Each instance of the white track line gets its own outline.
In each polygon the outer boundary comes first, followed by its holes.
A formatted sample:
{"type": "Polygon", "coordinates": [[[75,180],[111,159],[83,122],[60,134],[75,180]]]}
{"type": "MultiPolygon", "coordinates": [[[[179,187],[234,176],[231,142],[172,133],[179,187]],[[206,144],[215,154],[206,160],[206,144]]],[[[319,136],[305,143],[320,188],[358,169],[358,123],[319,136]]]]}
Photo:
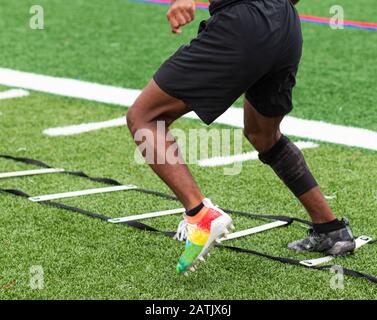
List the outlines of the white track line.
{"type": "MultiPolygon", "coordinates": [[[[238,162],[242,162],[250,160],[257,160],[258,158],[258,152],[254,151],[250,152],[229,156],[221,157],[216,157],[205,159],[199,160],[198,163],[199,166],[206,167],[223,166],[231,164],[238,162]]],[[[306,149],[315,148],[319,147],[319,145],[311,142],[299,141],[294,144],[301,150],[306,149]]]]}
{"type": "Polygon", "coordinates": [[[10,99],[15,98],[24,97],[29,95],[29,92],[25,90],[21,89],[11,89],[9,90],[8,90],[0,92],[0,100],[10,99]]]}
{"type": "MultiPolygon", "coordinates": [[[[310,267],[317,266],[322,264],[327,263],[336,258],[333,256],[327,256],[323,257],[309,260],[306,260],[300,261],[300,264],[310,267]]],[[[364,245],[373,240],[373,239],[367,236],[361,236],[356,239],[356,249],[357,249],[364,245]]]]}
{"type": "Polygon", "coordinates": [[[33,202],[39,202],[59,199],[75,197],[104,193],[119,191],[136,189],[137,187],[134,185],[124,185],[120,186],[114,186],[110,187],[98,188],[84,190],[80,190],[78,191],[61,193],[57,194],[43,195],[33,197],[29,197],[28,199],[33,202]]]}
{"type": "Polygon", "coordinates": [[[185,208],[177,208],[179,209],[166,210],[164,211],[154,212],[142,214],[130,216],[118,218],[115,218],[107,220],[108,222],[115,223],[120,223],[125,222],[134,221],[151,218],[158,217],[166,216],[185,212],[185,208]]]}
{"type": "Polygon", "coordinates": [[[276,221],[256,227],[236,232],[228,234],[228,235],[221,239],[219,240],[222,241],[226,241],[254,234],[269,230],[275,228],[283,226],[288,224],[288,222],[284,221],[276,221]]]}
{"type": "MultiPolygon", "coordinates": [[[[127,89],[82,81],[72,79],[60,78],[0,68],[0,84],[64,96],[71,97],[124,106],[131,106],[140,93],[140,90],[127,89]]],[[[304,138],[356,147],[364,148],[372,150],[377,150],[377,132],[365,129],[344,126],[331,124],[319,121],[299,119],[288,116],[283,121],[281,127],[282,131],[286,134],[304,138]]],[[[243,109],[231,107],[229,110],[216,120],[216,123],[220,123],[237,127],[243,127],[243,109]]],[[[189,113],[184,117],[197,119],[196,115],[189,113]]],[[[97,122],[94,130],[98,130],[99,123],[97,122]]],[[[86,127],[84,132],[88,132],[88,127],[86,127]]],[[[115,125],[121,125],[119,122],[115,125]]]]}
{"type": "Polygon", "coordinates": [[[49,168],[47,169],[40,169],[23,171],[7,172],[0,173],[0,179],[3,178],[8,178],[26,176],[37,175],[48,174],[53,173],[64,172],[65,170],[61,168],[49,168]]]}

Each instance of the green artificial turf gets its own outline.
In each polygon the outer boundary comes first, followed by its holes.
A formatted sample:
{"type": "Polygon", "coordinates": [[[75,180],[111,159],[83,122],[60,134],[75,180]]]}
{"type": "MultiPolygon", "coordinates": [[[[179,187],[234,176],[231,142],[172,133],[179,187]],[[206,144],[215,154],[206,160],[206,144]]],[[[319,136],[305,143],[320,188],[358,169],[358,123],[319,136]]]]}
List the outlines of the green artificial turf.
{"type": "MultiPolygon", "coordinates": [[[[332,273],[282,264],[254,256],[215,249],[210,259],[190,278],[175,276],[175,265],[183,244],[166,237],[104,222],[66,211],[39,205],[8,195],[0,194],[0,299],[339,299],[377,299],[377,286],[367,281],[346,277],[344,290],[330,288],[332,273]],[[32,290],[29,285],[30,266],[42,265],[46,284],[43,290],[32,290]]],[[[46,30],[30,30],[28,25],[30,1],[20,0],[0,7],[0,25],[2,29],[0,67],[141,89],[159,65],[182,44],[194,36],[199,21],[209,16],[207,12],[199,10],[196,22],[186,27],[182,36],[171,36],[165,17],[167,7],[116,0],[107,0],[105,7],[100,0],[38,1],[45,9],[46,30]]],[[[93,176],[105,176],[146,188],[169,193],[167,188],[146,165],[137,165],[134,161],[134,144],[125,126],[75,136],[61,137],[48,137],[42,134],[42,129],[77,123],[106,120],[122,116],[125,109],[103,104],[31,92],[28,97],[0,101],[0,153],[36,158],[56,166],[74,170],[83,170],[93,176]]],[[[304,24],[305,49],[295,93],[295,116],[377,130],[375,49],[377,32],[346,29],[334,31],[325,26],[304,24]]],[[[305,155],[325,194],[337,196],[330,202],[336,214],[350,218],[356,235],[365,234],[376,238],[377,180],[377,156],[375,152],[320,142],[320,148],[305,150],[305,155]]],[[[207,168],[189,165],[205,194],[220,206],[262,214],[284,214],[307,219],[305,211],[269,169],[257,161],[244,162],[242,174],[234,176],[223,176],[223,167],[207,168]]],[[[67,199],[61,202],[114,217],[179,207],[179,203],[137,193],[132,190],[118,193],[67,199]]],[[[317,254],[299,255],[286,249],[286,243],[305,235],[305,229],[296,224],[228,243],[276,255],[301,259],[321,256],[317,254]]],[[[33,195],[103,186],[88,180],[61,174],[0,180],[0,187],[21,189],[33,195]]],[[[376,275],[377,246],[369,245],[350,257],[335,259],[334,264],[376,275]]],[[[373,0],[362,0],[362,6],[350,0],[343,0],[347,19],[371,21],[375,18],[373,0]]],[[[299,4],[301,13],[326,16],[332,1],[316,0],[299,4]]],[[[179,216],[146,220],[148,224],[166,230],[174,230],[179,222],[179,216]]],[[[0,172],[30,169],[35,167],[0,159],[0,172]]],[[[206,127],[197,121],[180,120],[174,126],[185,130],[206,127]]],[[[235,216],[237,229],[255,226],[263,222],[235,216]]],[[[252,150],[244,140],[244,151],[252,150]]]]}

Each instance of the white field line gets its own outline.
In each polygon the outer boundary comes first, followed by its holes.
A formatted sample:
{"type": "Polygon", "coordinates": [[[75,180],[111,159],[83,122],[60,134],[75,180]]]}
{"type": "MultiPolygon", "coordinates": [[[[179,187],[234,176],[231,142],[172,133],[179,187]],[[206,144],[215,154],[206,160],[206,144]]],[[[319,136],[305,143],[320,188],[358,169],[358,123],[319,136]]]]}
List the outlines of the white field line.
{"type": "Polygon", "coordinates": [[[151,218],[166,216],[185,212],[185,208],[177,208],[179,209],[175,209],[162,211],[147,213],[137,215],[129,216],[118,218],[114,218],[107,220],[108,222],[115,223],[120,223],[125,222],[134,221],[151,218]]]}
{"type": "Polygon", "coordinates": [[[112,104],[118,104],[124,106],[131,106],[141,91],[138,90],[134,90],[93,83],[72,79],[60,78],[42,75],[8,69],[0,68],[0,84],[7,86],[22,88],[37,91],[64,96],[112,104]]]}
{"type": "Polygon", "coordinates": [[[29,95],[29,92],[25,90],[21,89],[11,89],[9,90],[8,90],[0,92],[0,100],[10,99],[15,98],[27,96],[29,95]]]}
{"type": "MultiPolygon", "coordinates": [[[[8,69],[0,68],[0,84],[64,96],[77,98],[112,104],[115,104],[128,107],[133,104],[140,92],[140,90],[127,89],[71,79],[53,77],[18,71],[8,69]]],[[[285,134],[304,138],[373,150],[377,150],[377,132],[365,129],[331,124],[319,121],[300,119],[288,116],[282,122],[281,129],[285,134]]],[[[236,127],[243,127],[243,109],[231,107],[228,111],[218,118],[215,122],[236,127]]],[[[197,119],[196,115],[189,113],[184,117],[197,119]]],[[[100,124],[96,122],[95,130],[100,129],[100,124]]],[[[115,125],[121,125],[120,122],[115,121],[115,125]]],[[[88,132],[88,125],[84,129],[88,132]]]]}
{"type": "MultiPolygon", "coordinates": [[[[254,151],[249,152],[235,155],[220,157],[216,157],[205,159],[199,160],[198,163],[199,166],[206,167],[223,166],[232,164],[238,162],[242,162],[250,160],[258,160],[258,152],[254,151]]],[[[299,141],[294,144],[301,150],[306,149],[315,148],[319,147],[319,145],[311,142],[299,141]]]]}
{"type": "Polygon", "coordinates": [[[64,172],[65,170],[61,168],[46,168],[48,169],[44,169],[28,170],[24,171],[6,172],[0,173],[0,179],[3,178],[21,177],[24,176],[38,175],[54,173],[64,172]]]}
{"type": "Polygon", "coordinates": [[[100,122],[86,123],[78,125],[72,125],[68,126],[46,129],[42,132],[49,136],[62,136],[79,134],[83,133],[111,127],[124,126],[126,125],[126,117],[121,117],[123,118],[119,118],[111,120],[100,122]]]}
{"type": "Polygon", "coordinates": [[[33,197],[29,197],[28,199],[33,202],[40,202],[59,199],[77,197],[81,196],[97,194],[102,193],[106,193],[119,191],[136,189],[137,187],[134,185],[123,185],[119,186],[113,186],[109,187],[97,188],[68,192],[55,194],[43,195],[33,197]]]}
{"type": "MultiPolygon", "coordinates": [[[[310,267],[316,266],[329,262],[334,259],[335,259],[335,257],[330,255],[331,256],[327,256],[319,258],[308,260],[304,260],[300,261],[300,264],[310,267]]],[[[360,236],[355,240],[356,242],[356,248],[354,249],[358,249],[362,246],[368,243],[373,240],[373,239],[367,236],[360,236]]]]}

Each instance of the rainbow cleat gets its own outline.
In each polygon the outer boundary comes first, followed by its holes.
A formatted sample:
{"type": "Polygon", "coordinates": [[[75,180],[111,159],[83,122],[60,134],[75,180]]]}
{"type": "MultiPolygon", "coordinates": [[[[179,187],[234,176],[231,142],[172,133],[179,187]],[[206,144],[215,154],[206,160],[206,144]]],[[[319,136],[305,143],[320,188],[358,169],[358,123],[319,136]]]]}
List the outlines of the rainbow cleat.
{"type": "Polygon", "coordinates": [[[179,274],[183,274],[187,276],[189,270],[193,272],[195,271],[199,263],[205,261],[205,257],[209,255],[210,250],[216,242],[220,242],[219,238],[221,238],[229,233],[229,228],[235,228],[232,224],[232,220],[229,215],[217,207],[213,205],[209,199],[203,199],[204,208],[195,216],[191,217],[184,215],[184,220],[179,224],[177,233],[175,237],[176,238],[181,241],[186,240],[186,247],[178,262],[176,269],[179,274]]]}

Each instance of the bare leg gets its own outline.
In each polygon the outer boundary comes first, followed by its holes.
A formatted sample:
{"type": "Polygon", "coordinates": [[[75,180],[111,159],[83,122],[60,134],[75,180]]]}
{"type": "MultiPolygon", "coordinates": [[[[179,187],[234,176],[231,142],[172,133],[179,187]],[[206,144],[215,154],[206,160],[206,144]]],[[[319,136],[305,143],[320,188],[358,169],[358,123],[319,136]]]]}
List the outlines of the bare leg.
{"type": "MultiPolygon", "coordinates": [[[[168,127],[177,119],[189,111],[184,102],[176,99],[170,96],[161,90],[152,79],[127,113],[127,124],[134,138],[137,131],[146,129],[153,133],[154,141],[154,160],[162,154],[166,160],[166,152],[176,141],[168,141],[167,138],[170,134],[168,127]],[[157,121],[163,121],[164,128],[165,133],[157,129],[157,121]],[[161,141],[165,142],[163,147],[156,144],[161,141]]],[[[149,164],[153,170],[171,189],[182,203],[187,210],[191,209],[198,205],[204,198],[188,168],[181,158],[180,163],[172,164],[167,161],[161,164],[155,162],[149,164]]],[[[140,145],[141,141],[136,142],[140,145]]]]}
{"type": "MultiPolygon", "coordinates": [[[[271,118],[265,117],[256,111],[249,102],[245,98],[244,111],[244,121],[245,135],[247,138],[257,151],[262,153],[270,150],[281,137],[280,129],[279,127],[283,117],[271,118]]],[[[324,197],[319,187],[316,187],[300,196],[299,199],[310,215],[313,223],[323,223],[335,220],[336,218],[324,197]]]]}
{"type": "Polygon", "coordinates": [[[302,203],[310,215],[313,223],[319,224],[332,221],[336,219],[336,217],[329,206],[321,191],[319,187],[316,187],[299,197],[300,202],[302,203]]]}

